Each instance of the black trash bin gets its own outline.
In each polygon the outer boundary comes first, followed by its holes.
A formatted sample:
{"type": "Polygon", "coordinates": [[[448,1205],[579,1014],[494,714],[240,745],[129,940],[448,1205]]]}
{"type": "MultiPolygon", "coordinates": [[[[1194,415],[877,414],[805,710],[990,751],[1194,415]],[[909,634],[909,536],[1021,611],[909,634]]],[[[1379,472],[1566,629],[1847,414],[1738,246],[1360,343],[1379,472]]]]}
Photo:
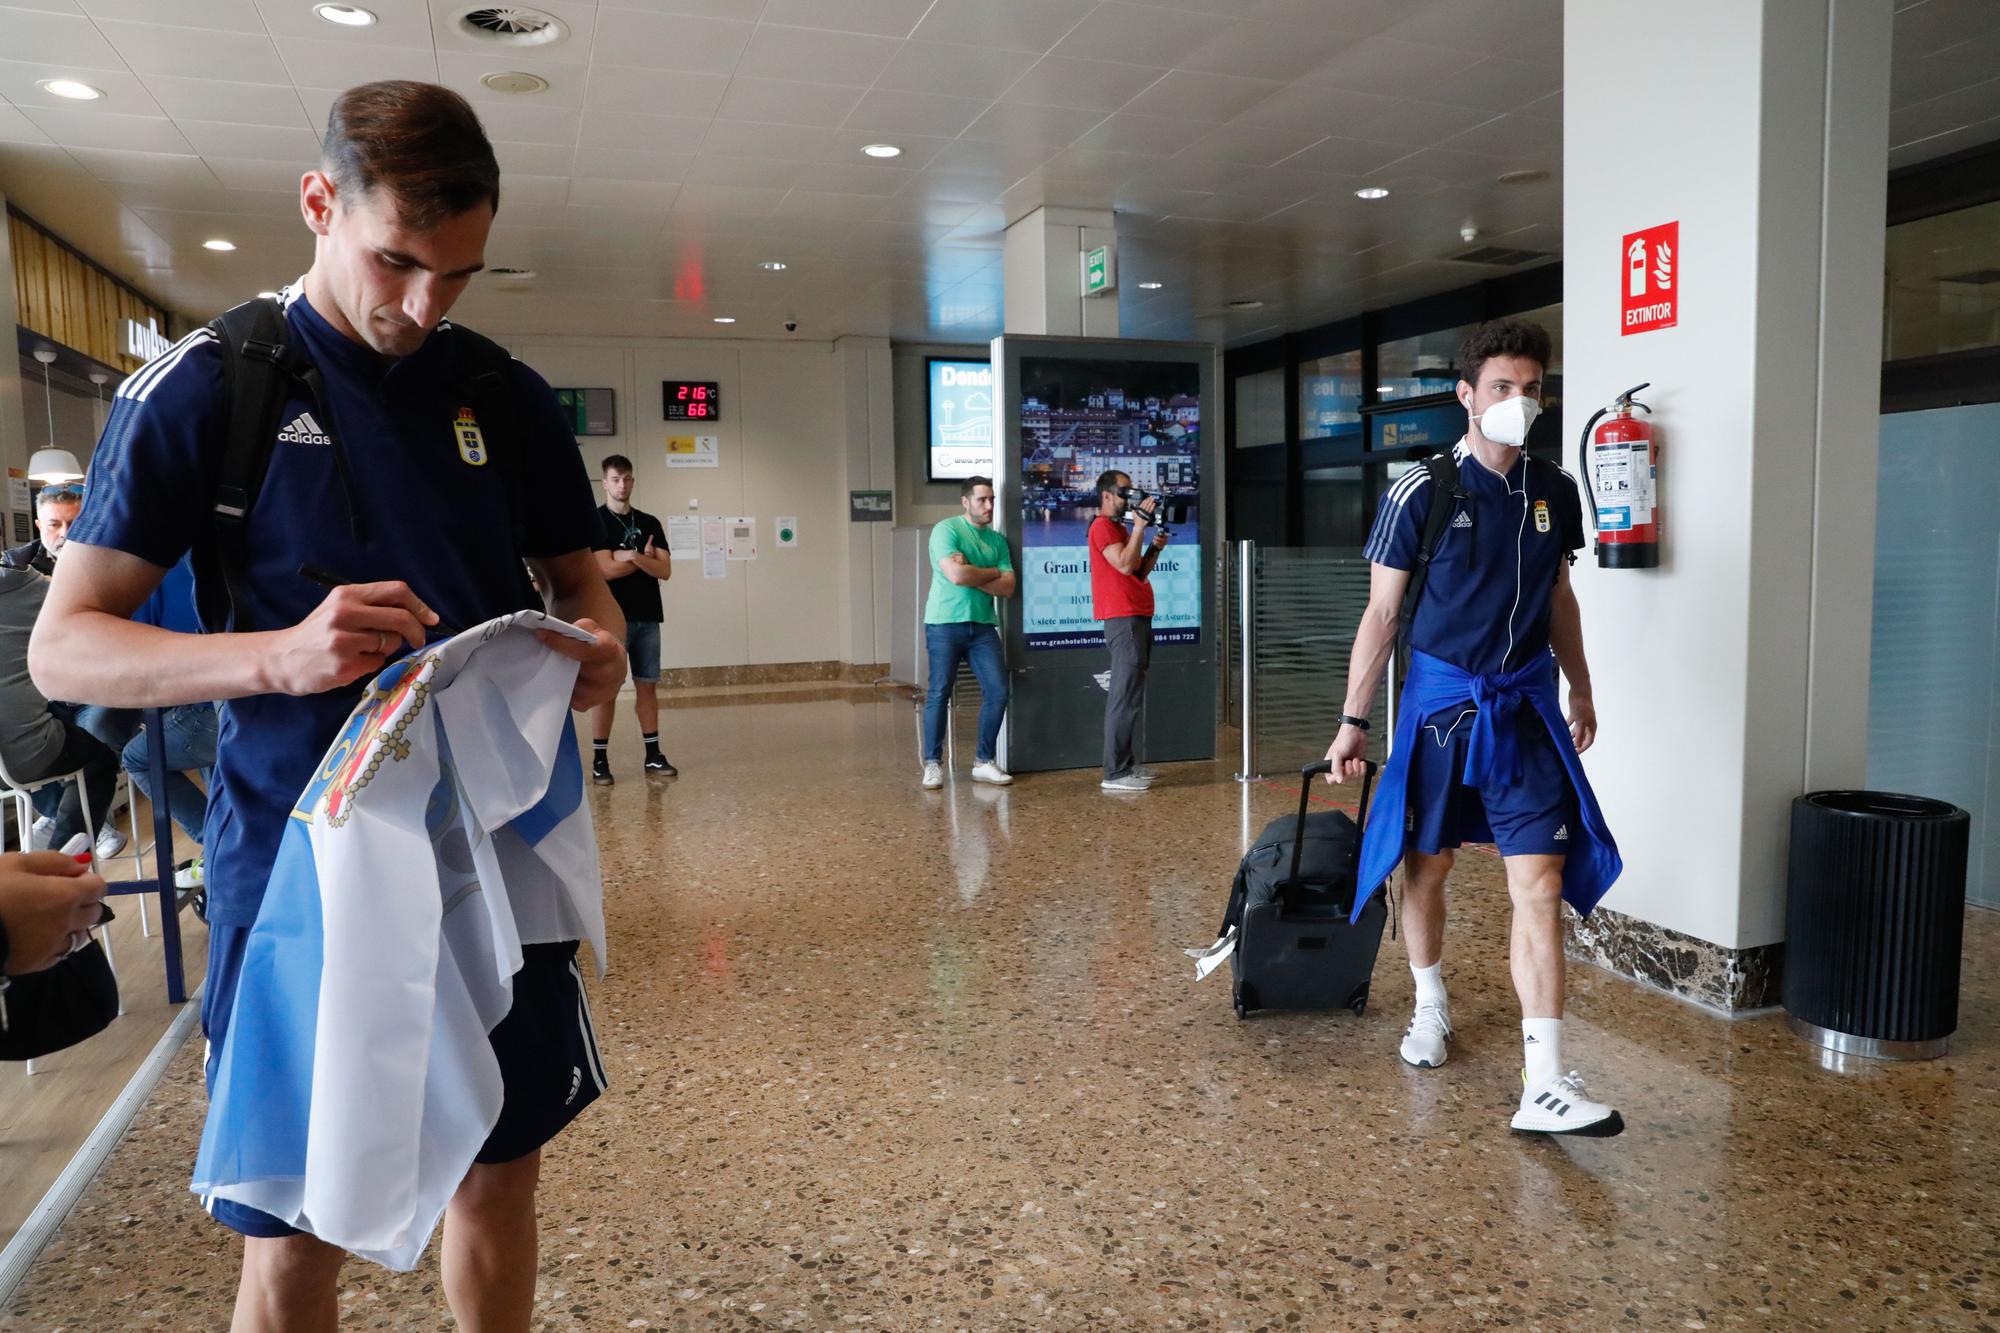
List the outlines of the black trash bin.
{"type": "Polygon", "coordinates": [[[1915,796],[1869,791],[1825,791],[1796,798],[1792,812],[1783,997],[1793,1030],[1824,1048],[1880,1059],[1928,1059],[1944,1055],[1957,1020],[1970,819],[1967,812],[1946,802],[1915,796]]]}

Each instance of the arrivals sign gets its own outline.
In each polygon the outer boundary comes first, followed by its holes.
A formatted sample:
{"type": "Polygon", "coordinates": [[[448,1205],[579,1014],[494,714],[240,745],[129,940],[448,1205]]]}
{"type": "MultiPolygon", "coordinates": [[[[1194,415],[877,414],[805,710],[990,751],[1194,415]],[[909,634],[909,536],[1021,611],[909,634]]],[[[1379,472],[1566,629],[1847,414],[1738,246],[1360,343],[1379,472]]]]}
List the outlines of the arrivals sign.
{"type": "Polygon", "coordinates": [[[1620,258],[1621,336],[1673,327],[1678,323],[1679,257],[1678,221],[1624,235],[1620,258]]]}

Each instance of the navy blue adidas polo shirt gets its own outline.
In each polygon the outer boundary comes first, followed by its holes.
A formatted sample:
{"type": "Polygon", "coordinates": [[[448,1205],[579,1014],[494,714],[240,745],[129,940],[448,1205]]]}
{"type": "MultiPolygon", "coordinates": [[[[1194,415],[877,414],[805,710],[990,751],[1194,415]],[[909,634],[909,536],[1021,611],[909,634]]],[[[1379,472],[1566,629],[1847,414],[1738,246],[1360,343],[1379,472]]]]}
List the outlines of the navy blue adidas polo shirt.
{"type": "MultiPolygon", "coordinates": [[[[1477,675],[1512,670],[1549,651],[1549,616],[1560,566],[1585,544],[1581,503],[1573,478],[1559,469],[1531,465],[1523,454],[1505,478],[1484,467],[1462,439],[1452,452],[1467,499],[1456,501],[1453,517],[1440,539],[1410,631],[1410,646],[1477,675]]],[[[1363,554],[1372,562],[1403,570],[1415,568],[1435,490],[1427,468],[1416,464],[1395,481],[1383,496],[1363,554]]]]}
{"type": "MultiPolygon", "coordinates": [[[[529,455],[520,462],[533,481],[523,549],[516,551],[505,477],[481,447],[463,446],[457,427],[466,405],[449,377],[451,326],[443,323],[414,354],[392,362],[339,333],[306,301],[301,282],[283,294],[291,336],[324,377],[327,402],[288,401],[248,531],[251,614],[257,628],[282,629],[302,621],[328,593],[296,571],[307,561],[355,582],[404,579],[446,624],[467,627],[526,605],[521,560],[589,550],[596,536],[595,500],[579,450],[546,382],[516,360],[517,400],[533,419],[517,436],[529,455]],[[352,480],[351,505],[335,459],[335,432],[352,480]]],[[[124,551],[167,570],[208,530],[227,417],[220,342],[204,327],[128,378],[119,390],[91,465],[84,506],[69,540],[124,551]]],[[[362,691],[356,684],[308,698],[261,694],[225,704],[204,839],[211,923],[247,927],[254,921],[289,811],[362,691]]]]}

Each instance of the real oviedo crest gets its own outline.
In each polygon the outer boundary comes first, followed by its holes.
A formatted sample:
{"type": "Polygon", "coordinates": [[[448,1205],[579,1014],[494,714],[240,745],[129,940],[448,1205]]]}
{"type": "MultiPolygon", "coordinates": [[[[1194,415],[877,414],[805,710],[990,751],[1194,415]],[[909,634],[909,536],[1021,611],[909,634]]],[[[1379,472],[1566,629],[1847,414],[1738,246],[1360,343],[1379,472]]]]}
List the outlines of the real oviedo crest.
{"type": "Polygon", "coordinates": [[[488,460],[488,454],[481,430],[470,407],[460,407],[454,425],[454,433],[459,455],[466,464],[473,466],[484,466],[488,460]]]}

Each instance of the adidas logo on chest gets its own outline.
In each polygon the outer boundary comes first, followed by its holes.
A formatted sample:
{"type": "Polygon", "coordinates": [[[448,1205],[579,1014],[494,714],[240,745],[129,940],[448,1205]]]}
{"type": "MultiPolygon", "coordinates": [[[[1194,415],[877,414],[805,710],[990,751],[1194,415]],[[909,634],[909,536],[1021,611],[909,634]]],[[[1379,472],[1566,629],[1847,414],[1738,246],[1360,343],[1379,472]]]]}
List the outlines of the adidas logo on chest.
{"type": "Polygon", "coordinates": [[[1451,523],[1451,527],[1459,529],[1469,528],[1473,526],[1473,521],[1468,511],[1460,510],[1455,515],[1451,523]]]}
{"type": "Polygon", "coordinates": [[[310,411],[300,413],[278,432],[277,441],[282,442],[327,447],[333,444],[331,436],[321,428],[310,411]]]}

